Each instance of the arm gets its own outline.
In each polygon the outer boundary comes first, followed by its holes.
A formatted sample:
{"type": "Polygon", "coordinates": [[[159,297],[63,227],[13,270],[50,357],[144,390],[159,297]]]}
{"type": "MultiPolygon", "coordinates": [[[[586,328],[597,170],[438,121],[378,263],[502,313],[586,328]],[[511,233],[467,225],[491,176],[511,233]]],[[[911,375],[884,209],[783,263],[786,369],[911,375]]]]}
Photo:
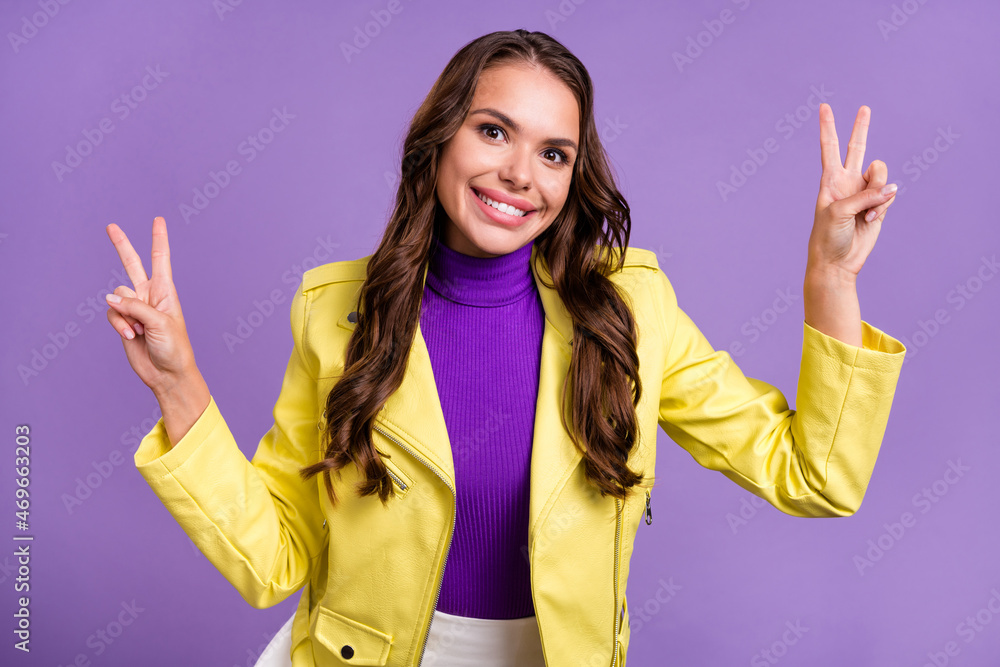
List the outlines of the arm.
{"type": "Polygon", "coordinates": [[[784,395],[775,387],[757,379],[745,377],[726,350],[716,351],[679,305],[667,276],[659,268],[654,283],[656,303],[661,304],[662,335],[666,349],[659,405],[659,422],[664,431],[702,466],[716,470],[785,513],[802,517],[851,516],[860,506],[880,448],[905,351],[903,344],[866,322],[861,322],[862,346],[855,347],[823,333],[804,322],[803,344],[795,411],[790,409],[784,395]]]}
{"type": "Polygon", "coordinates": [[[273,414],[274,424],[261,439],[251,462],[243,455],[211,395],[207,406],[173,447],[162,418],[142,440],[134,456],[137,469],[191,539],[251,606],[258,608],[274,606],[298,590],[306,583],[314,560],[323,552],[325,531],[315,478],[305,483],[298,474],[298,469],[320,459],[316,378],[306,364],[302,344],[308,297],[299,285],[290,305],[293,347],[273,414]]]}
{"type": "Polygon", "coordinates": [[[828,336],[855,347],[862,347],[863,339],[863,328],[856,286],[856,279],[807,268],[803,286],[803,295],[805,323],[828,336]]]}

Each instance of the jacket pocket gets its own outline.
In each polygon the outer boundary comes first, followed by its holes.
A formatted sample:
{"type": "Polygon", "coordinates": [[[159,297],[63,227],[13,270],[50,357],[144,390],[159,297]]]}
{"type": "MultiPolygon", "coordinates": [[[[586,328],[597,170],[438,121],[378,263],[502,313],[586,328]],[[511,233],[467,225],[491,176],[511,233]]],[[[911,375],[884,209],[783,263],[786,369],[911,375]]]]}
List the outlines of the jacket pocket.
{"type": "Polygon", "coordinates": [[[406,494],[413,484],[412,478],[389,458],[382,456],[381,459],[385,465],[393,481],[397,495],[402,496],[406,494]]]}
{"type": "Polygon", "coordinates": [[[621,667],[625,667],[626,663],[626,655],[630,640],[630,622],[627,599],[626,595],[622,601],[622,605],[620,609],[620,627],[617,639],[618,643],[619,659],[617,664],[621,667]]]}
{"type": "Polygon", "coordinates": [[[381,666],[386,664],[392,641],[391,636],[359,622],[346,617],[320,605],[317,610],[313,634],[314,657],[317,665],[352,665],[381,666]]]}

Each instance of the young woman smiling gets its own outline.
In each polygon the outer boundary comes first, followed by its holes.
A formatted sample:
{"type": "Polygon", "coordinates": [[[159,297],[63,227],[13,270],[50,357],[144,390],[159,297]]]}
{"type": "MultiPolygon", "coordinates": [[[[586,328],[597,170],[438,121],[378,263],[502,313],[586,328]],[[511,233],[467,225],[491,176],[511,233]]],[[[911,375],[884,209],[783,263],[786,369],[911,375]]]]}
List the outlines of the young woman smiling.
{"type": "Polygon", "coordinates": [[[328,263],[306,272],[291,302],[293,346],[270,428],[250,461],[241,453],[195,363],[171,275],[165,220],[154,219],[151,279],[119,227],[107,228],[135,288],[117,287],[108,314],[134,370],[158,398],[163,416],[135,451],[135,465],[190,537],[252,606],[272,607],[302,588],[298,608],[259,665],[625,665],[629,641],[628,572],[639,519],[651,524],[657,426],[705,467],[715,469],[785,513],[801,516],[848,516],[861,504],[880,447],[905,350],[900,342],[860,319],[855,282],[893,196],[880,160],[861,173],[869,109],[860,110],[843,165],[829,106],[820,109],[823,168],[804,282],[803,348],[796,412],[777,388],[743,375],[726,351],[715,351],[684,311],[652,251],[628,247],[631,221],[595,129],[591,77],[577,58],[547,34],[519,30],[490,33],[467,44],[449,62],[412,120],[404,145],[401,178],[392,215],[376,252],[360,259],[328,263]]]}

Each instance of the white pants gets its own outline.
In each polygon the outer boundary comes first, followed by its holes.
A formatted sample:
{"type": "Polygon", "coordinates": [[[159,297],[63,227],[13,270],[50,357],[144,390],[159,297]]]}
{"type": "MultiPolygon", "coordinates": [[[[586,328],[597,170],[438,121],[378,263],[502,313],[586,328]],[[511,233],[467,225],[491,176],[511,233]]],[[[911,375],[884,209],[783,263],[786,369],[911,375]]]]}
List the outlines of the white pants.
{"type": "MultiPolygon", "coordinates": [[[[481,619],[448,614],[435,610],[421,667],[545,667],[536,616],[513,619],[481,619]]],[[[275,635],[256,663],[254,667],[291,667],[290,657],[291,647],[290,633],[292,622],[291,617],[275,635]]]]}

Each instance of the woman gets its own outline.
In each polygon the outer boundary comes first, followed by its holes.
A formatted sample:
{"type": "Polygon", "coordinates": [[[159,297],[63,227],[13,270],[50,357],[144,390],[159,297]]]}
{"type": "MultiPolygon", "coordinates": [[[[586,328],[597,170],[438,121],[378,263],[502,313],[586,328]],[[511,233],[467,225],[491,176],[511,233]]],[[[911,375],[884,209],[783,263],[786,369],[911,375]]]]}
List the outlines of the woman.
{"type": "Polygon", "coordinates": [[[543,32],[493,32],[469,43],[454,56],[411,121],[395,208],[376,253],[358,260],[329,263],[306,272],[293,298],[290,317],[294,344],[270,428],[249,463],[239,450],[194,360],[171,275],[165,220],[154,219],[151,280],[121,229],[107,228],[136,290],[118,286],[108,312],[132,367],[160,402],[163,416],[135,453],[135,465],[191,538],[252,606],[268,608],[303,588],[296,613],[275,642],[292,665],[624,665],[629,638],[627,581],[633,541],[641,517],[650,524],[656,428],[660,426],[698,461],[795,516],[847,516],[860,505],[880,446],[905,349],[898,341],[860,319],[854,282],[894,195],[882,190],[888,172],[879,160],[861,174],[868,110],[859,111],[845,165],[841,165],[831,109],[821,108],[823,171],[804,286],[805,322],[797,413],[777,388],[743,375],[725,351],[715,351],[681,308],[652,251],[629,248],[630,210],[615,184],[594,125],[592,82],[580,61],[543,32]]]}

